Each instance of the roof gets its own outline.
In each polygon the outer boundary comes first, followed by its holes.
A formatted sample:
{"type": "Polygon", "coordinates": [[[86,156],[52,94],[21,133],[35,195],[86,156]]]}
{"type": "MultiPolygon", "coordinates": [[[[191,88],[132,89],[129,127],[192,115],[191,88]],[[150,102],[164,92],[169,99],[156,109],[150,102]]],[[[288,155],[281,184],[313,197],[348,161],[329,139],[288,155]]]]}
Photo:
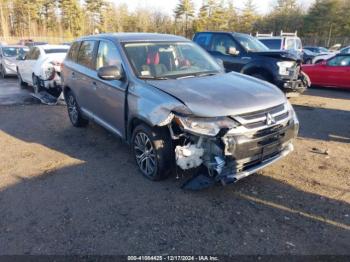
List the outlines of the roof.
{"type": "Polygon", "coordinates": [[[92,35],[79,38],[79,40],[92,39],[100,39],[102,38],[116,41],[121,42],[136,42],[141,41],[139,42],[150,41],[191,41],[183,37],[174,35],[167,34],[149,33],[107,33],[105,34],[92,35]]]}
{"type": "Polygon", "coordinates": [[[22,45],[0,45],[0,47],[5,47],[8,48],[6,47],[15,48],[28,48],[26,46],[22,45]]]}
{"type": "Polygon", "coordinates": [[[40,48],[47,50],[52,49],[69,49],[70,47],[66,45],[53,45],[45,44],[47,45],[44,45],[34,46],[40,48]]]}

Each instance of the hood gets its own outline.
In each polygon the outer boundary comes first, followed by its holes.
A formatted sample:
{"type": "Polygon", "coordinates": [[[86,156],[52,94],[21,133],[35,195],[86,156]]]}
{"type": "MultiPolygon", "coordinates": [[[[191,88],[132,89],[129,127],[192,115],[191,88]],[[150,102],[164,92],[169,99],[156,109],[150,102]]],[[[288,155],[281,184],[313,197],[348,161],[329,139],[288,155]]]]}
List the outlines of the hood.
{"type": "Polygon", "coordinates": [[[269,51],[255,52],[255,54],[262,56],[270,57],[278,59],[290,60],[297,61],[301,60],[301,57],[299,53],[295,51],[296,52],[286,51],[275,50],[271,50],[269,51]]]}
{"type": "Polygon", "coordinates": [[[212,117],[236,115],[262,110],[279,105],[286,102],[284,94],[275,86],[264,81],[241,74],[233,73],[220,74],[213,76],[187,78],[176,80],[151,80],[147,82],[157,88],[169,94],[184,103],[191,111],[195,115],[201,117],[212,117]]]}

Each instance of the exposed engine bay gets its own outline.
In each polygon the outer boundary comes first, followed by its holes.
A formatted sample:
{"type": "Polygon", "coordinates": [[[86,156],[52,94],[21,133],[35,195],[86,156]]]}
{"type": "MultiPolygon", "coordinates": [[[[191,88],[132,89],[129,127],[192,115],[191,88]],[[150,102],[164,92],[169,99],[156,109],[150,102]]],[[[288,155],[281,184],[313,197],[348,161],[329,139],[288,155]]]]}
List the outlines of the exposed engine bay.
{"type": "MultiPolygon", "coordinates": [[[[232,183],[252,174],[291,152],[293,148],[291,141],[297,134],[299,127],[299,123],[293,110],[289,110],[288,105],[281,105],[262,112],[257,112],[236,117],[232,119],[235,123],[234,127],[220,129],[209,135],[202,135],[194,132],[184,125],[187,125],[175,115],[172,120],[168,125],[172,138],[175,142],[175,158],[177,166],[183,171],[194,170],[199,167],[203,167],[207,170],[205,180],[209,178],[216,182],[220,182],[225,185],[232,183]]],[[[206,182],[206,185],[213,184],[206,182]]]]}

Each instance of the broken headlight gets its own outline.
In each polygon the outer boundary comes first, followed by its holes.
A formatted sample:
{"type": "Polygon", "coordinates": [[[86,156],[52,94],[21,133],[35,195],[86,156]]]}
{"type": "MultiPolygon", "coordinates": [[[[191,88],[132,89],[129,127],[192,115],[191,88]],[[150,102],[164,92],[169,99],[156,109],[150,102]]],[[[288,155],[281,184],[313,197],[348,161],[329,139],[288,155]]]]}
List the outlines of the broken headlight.
{"type": "Polygon", "coordinates": [[[221,129],[231,129],[237,127],[239,123],[232,119],[228,117],[205,118],[194,117],[182,116],[176,116],[177,123],[181,126],[184,130],[194,134],[200,135],[211,136],[215,136],[219,133],[221,129]]]}
{"type": "Polygon", "coordinates": [[[283,61],[281,62],[277,62],[277,64],[279,68],[279,74],[283,76],[288,76],[289,74],[290,69],[294,67],[295,66],[295,62],[291,61],[283,61]]]}

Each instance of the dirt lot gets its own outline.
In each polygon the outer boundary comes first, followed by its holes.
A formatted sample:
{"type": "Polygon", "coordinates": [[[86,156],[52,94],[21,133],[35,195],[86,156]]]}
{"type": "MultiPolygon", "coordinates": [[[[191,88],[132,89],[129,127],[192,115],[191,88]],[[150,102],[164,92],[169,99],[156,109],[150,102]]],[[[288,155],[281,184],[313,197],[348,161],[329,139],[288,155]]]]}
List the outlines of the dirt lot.
{"type": "MultiPolygon", "coordinates": [[[[69,123],[65,106],[23,105],[18,101],[12,105],[0,105],[0,254],[149,254],[158,255],[173,254],[177,255],[192,254],[350,254],[350,92],[315,89],[300,97],[292,99],[301,122],[300,136],[295,142],[296,150],[288,157],[271,167],[232,186],[219,186],[200,192],[190,192],[179,189],[182,182],[174,177],[162,182],[150,182],[139,174],[127,145],[95,124],[91,124],[85,129],[76,129],[69,123]]],[[[7,101],[6,96],[14,96],[16,92],[6,92],[11,88],[15,91],[16,79],[1,81],[0,101],[7,101]]]]}

